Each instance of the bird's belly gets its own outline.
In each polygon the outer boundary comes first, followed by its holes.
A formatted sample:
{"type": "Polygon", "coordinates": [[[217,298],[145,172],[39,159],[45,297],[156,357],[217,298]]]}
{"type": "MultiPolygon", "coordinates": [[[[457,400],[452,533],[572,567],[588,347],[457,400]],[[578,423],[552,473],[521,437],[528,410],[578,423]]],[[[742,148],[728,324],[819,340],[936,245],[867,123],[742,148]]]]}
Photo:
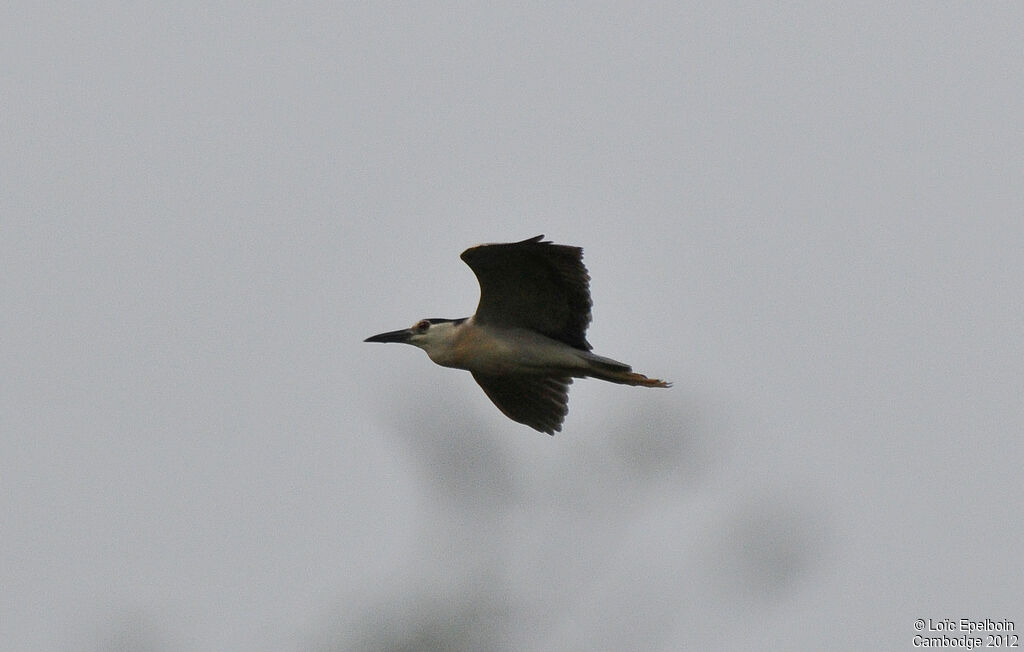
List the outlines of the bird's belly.
{"type": "Polygon", "coordinates": [[[523,330],[499,331],[481,329],[473,333],[469,333],[457,343],[449,360],[441,361],[434,360],[439,364],[459,368],[486,375],[506,375],[519,374],[562,375],[585,366],[574,348],[533,332],[523,330]]]}

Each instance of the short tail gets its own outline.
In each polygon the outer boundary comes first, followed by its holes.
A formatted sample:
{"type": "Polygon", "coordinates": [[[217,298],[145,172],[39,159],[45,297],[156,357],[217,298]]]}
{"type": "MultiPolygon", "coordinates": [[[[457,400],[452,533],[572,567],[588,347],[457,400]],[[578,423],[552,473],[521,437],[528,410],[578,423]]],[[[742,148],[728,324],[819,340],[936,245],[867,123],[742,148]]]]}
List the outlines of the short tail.
{"type": "Polygon", "coordinates": [[[589,364],[588,376],[614,383],[633,386],[656,387],[666,388],[671,386],[671,382],[649,377],[632,371],[629,365],[601,356],[587,352],[586,357],[589,364]]]}
{"type": "Polygon", "coordinates": [[[664,388],[671,387],[672,383],[654,378],[650,378],[642,374],[629,371],[621,371],[616,373],[605,373],[593,374],[593,377],[615,383],[634,386],[655,387],[659,387],[664,388]]]}

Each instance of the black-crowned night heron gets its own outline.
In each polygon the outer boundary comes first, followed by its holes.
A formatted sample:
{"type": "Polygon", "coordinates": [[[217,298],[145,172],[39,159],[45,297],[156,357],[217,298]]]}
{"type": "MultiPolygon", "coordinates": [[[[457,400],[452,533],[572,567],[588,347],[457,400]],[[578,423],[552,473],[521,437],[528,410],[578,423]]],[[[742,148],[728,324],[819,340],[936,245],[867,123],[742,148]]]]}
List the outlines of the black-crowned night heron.
{"type": "Polygon", "coordinates": [[[560,430],[567,412],[568,388],[574,378],[592,377],[619,384],[650,387],[669,387],[670,383],[632,372],[629,365],[591,353],[585,334],[591,319],[589,276],[582,260],[582,248],[542,242],[543,234],[517,243],[485,244],[467,249],[460,256],[478,277],[481,294],[476,314],[462,319],[423,319],[410,328],[367,337],[366,342],[401,342],[422,348],[435,364],[469,371],[493,403],[509,418],[551,435],[560,430]]]}

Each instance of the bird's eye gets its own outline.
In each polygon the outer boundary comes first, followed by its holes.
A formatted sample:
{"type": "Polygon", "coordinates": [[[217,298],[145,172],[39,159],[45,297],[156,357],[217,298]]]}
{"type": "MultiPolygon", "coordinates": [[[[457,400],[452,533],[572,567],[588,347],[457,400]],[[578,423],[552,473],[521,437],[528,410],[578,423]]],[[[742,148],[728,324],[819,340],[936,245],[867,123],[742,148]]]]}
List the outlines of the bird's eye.
{"type": "Polygon", "coordinates": [[[430,322],[426,320],[421,320],[413,327],[413,331],[414,330],[420,333],[425,332],[429,328],[430,322]]]}

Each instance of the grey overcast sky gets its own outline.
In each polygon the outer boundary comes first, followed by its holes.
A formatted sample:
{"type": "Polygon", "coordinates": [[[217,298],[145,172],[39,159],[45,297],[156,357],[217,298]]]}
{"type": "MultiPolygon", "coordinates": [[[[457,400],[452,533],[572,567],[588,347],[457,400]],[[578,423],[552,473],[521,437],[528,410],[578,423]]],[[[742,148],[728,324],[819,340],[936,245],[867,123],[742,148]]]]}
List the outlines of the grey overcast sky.
{"type": "Polygon", "coordinates": [[[0,10],[0,647],[12,650],[161,651],[914,649],[915,619],[1008,619],[1024,631],[1024,443],[1024,6],[1020,3],[363,3],[40,3],[14,1],[0,10]],[[466,317],[477,304],[477,281],[457,256],[467,246],[539,235],[585,248],[595,306],[590,338],[597,351],[676,384],[665,392],[577,381],[563,432],[552,439],[503,418],[466,373],[436,367],[414,348],[363,344],[362,338],[428,317],[466,317]]]}

